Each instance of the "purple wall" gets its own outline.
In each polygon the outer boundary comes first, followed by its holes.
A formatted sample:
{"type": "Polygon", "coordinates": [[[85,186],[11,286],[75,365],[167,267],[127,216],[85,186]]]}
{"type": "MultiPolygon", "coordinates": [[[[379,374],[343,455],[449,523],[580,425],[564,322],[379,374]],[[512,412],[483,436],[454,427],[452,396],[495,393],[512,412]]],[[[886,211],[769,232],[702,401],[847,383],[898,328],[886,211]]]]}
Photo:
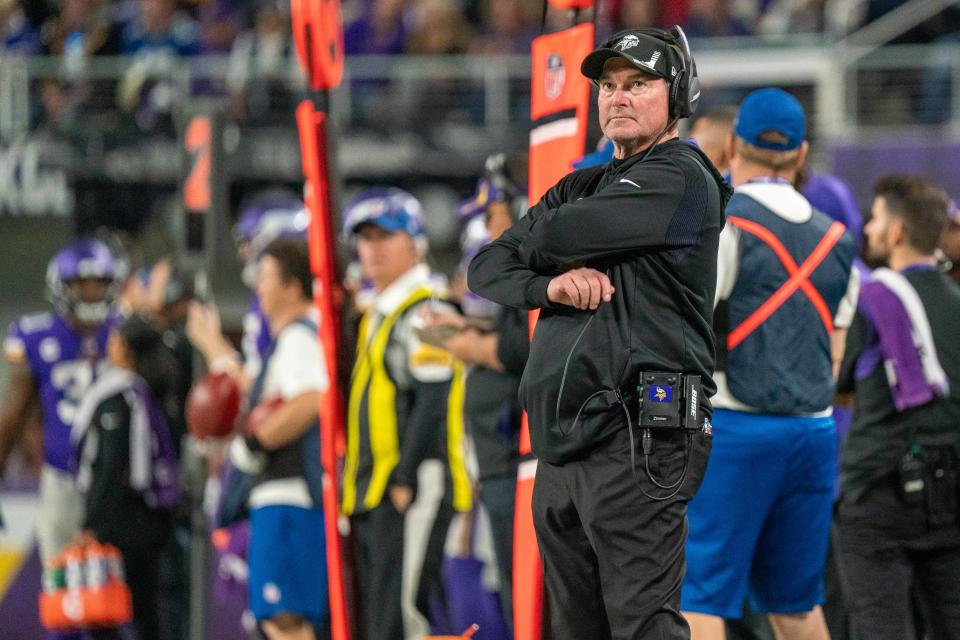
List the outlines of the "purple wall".
{"type": "Polygon", "coordinates": [[[956,200],[960,200],[960,141],[943,139],[949,136],[935,137],[928,135],[915,134],[895,136],[876,136],[867,141],[833,145],[828,155],[831,172],[847,181],[853,190],[862,209],[866,214],[871,203],[873,186],[880,177],[890,173],[906,173],[924,176],[939,184],[956,200]]]}

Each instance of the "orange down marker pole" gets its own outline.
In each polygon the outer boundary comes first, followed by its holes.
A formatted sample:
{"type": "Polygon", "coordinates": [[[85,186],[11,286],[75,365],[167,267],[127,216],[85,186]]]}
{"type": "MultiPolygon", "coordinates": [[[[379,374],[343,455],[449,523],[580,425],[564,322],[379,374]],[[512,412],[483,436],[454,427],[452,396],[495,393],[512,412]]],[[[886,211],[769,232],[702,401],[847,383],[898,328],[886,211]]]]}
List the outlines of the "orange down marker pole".
{"type": "MultiPolygon", "coordinates": [[[[582,24],[559,32],[538,37],[532,45],[532,68],[529,194],[531,203],[537,202],[548,189],[572,169],[572,163],[582,157],[584,151],[590,93],[589,81],[579,73],[580,62],[594,46],[594,28],[592,24],[582,24]]],[[[516,640],[539,640],[542,636],[543,604],[543,572],[532,517],[532,498],[537,462],[532,456],[527,417],[524,413],[519,452],[526,457],[518,469],[514,534],[513,588],[514,598],[514,628],[516,640]]],[[[540,311],[530,313],[531,338],[540,311]]]]}
{"type": "Polygon", "coordinates": [[[338,286],[336,280],[336,258],[330,178],[330,150],[327,131],[327,91],[339,85],[343,74],[343,35],[339,0],[291,0],[291,13],[294,42],[299,59],[306,72],[313,95],[299,105],[296,111],[305,181],[304,198],[311,215],[308,232],[311,266],[314,276],[314,300],[320,314],[319,335],[330,383],[321,400],[321,461],[323,469],[323,505],[325,525],[329,602],[333,640],[350,640],[350,629],[347,608],[341,537],[338,528],[339,513],[338,456],[343,450],[343,400],[338,384],[338,348],[340,340],[338,286]]]}

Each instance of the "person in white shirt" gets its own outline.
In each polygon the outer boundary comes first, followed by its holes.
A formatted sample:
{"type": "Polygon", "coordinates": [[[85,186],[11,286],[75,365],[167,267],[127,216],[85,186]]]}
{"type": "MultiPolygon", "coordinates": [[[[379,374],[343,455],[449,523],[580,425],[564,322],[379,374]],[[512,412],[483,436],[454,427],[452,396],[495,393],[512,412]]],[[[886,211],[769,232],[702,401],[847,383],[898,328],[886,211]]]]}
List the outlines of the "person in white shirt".
{"type": "MultiPolygon", "coordinates": [[[[232,465],[253,478],[249,499],[251,536],[249,549],[248,605],[270,640],[313,640],[315,626],[326,624],[328,616],[326,555],[322,498],[322,471],[320,459],[319,406],[329,382],[317,333],[318,316],[312,304],[312,281],[307,244],[299,239],[281,238],[268,245],[260,258],[257,271],[256,293],[275,339],[273,349],[267,353],[249,396],[251,414],[245,434],[236,435],[229,448],[232,465]]],[[[211,335],[217,327],[210,310],[195,309],[190,335],[214,368],[225,368],[243,376],[239,356],[230,350],[222,336],[211,335]]]]}

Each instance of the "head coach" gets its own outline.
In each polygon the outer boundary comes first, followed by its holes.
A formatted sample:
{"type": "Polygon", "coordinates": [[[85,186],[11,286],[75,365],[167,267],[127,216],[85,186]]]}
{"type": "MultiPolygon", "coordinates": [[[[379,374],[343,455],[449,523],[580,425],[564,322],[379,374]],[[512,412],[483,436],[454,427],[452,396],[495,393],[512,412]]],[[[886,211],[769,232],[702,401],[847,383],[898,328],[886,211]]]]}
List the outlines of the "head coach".
{"type": "Polygon", "coordinates": [[[529,415],[534,454],[539,458],[533,501],[534,519],[544,567],[552,629],[556,638],[689,638],[689,631],[678,611],[686,532],[686,505],[700,484],[709,452],[714,338],[711,328],[719,236],[729,191],[707,158],[696,147],[677,139],[677,122],[693,113],[699,94],[695,65],[681,30],[633,29],[617,34],[585,58],[580,71],[597,85],[601,129],[614,144],[615,158],[606,165],[579,170],[561,179],[515,226],[481,251],[469,266],[468,285],[474,293],[510,307],[542,310],[520,387],[520,398],[529,415]]]}

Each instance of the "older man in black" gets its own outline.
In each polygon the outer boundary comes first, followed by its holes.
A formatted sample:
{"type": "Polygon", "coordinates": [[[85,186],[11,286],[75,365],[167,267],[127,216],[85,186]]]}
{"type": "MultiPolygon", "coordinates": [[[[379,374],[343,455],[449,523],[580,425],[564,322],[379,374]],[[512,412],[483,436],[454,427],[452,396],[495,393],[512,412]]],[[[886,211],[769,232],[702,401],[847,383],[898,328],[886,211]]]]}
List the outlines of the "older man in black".
{"type": "Polygon", "coordinates": [[[701,151],[677,138],[677,121],[691,114],[699,95],[695,67],[680,29],[669,32],[647,28],[622,32],[586,57],[580,71],[598,85],[600,126],[614,144],[616,158],[607,165],[577,171],[561,180],[510,230],[478,253],[469,270],[469,286],[477,294],[511,307],[542,310],[521,384],[520,397],[529,415],[533,448],[539,460],[533,503],[535,525],[544,566],[552,628],[557,638],[687,638],[690,633],[678,610],[686,524],[686,505],[701,481],[710,447],[710,396],[713,392],[714,336],[711,328],[718,241],[728,189],[701,151]],[[641,371],[664,373],[675,382],[699,379],[701,387],[693,399],[693,428],[642,428],[639,401],[668,403],[682,392],[679,386],[638,391],[641,371]]]}

